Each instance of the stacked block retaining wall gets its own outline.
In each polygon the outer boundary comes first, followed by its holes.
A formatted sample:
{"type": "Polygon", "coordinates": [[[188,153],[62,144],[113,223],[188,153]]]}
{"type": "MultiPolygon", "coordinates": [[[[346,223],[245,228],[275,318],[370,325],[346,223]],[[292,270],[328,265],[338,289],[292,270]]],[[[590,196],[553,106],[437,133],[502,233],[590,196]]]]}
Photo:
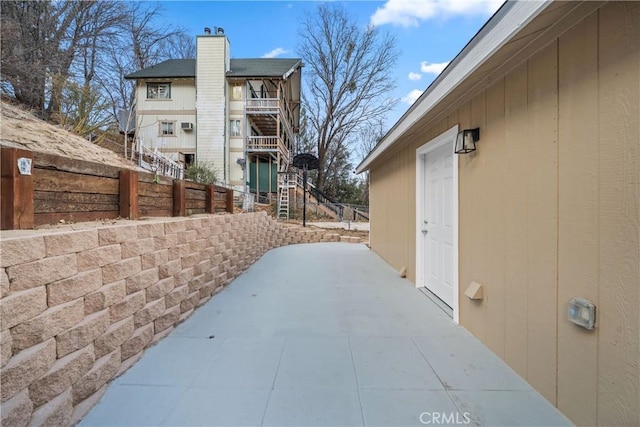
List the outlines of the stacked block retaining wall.
{"type": "Polygon", "coordinates": [[[326,241],[343,241],[358,242],[359,238],[342,236],[322,230],[309,230],[275,222],[264,212],[233,215],[216,215],[134,222],[75,231],[50,232],[0,240],[0,271],[1,425],[6,426],[43,425],[70,425],[80,420],[105,392],[107,383],[133,365],[150,345],[166,336],[181,322],[271,248],[290,244],[326,241]]]}

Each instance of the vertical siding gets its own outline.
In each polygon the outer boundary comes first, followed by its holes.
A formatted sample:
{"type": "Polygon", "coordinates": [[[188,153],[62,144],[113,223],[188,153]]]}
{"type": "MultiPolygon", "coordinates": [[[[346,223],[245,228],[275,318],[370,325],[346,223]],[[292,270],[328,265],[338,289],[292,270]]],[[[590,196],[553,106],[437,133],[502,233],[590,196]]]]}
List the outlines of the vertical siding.
{"type": "MultiPolygon", "coordinates": [[[[461,292],[464,293],[468,284],[473,280],[486,284],[486,255],[484,246],[486,233],[483,225],[486,218],[485,165],[485,156],[478,156],[477,152],[467,156],[458,156],[460,174],[459,181],[459,200],[460,224],[459,235],[469,236],[469,239],[460,239],[460,260],[465,262],[468,268],[459,270],[462,274],[459,280],[461,292]]],[[[478,302],[463,298],[459,298],[461,316],[460,321],[467,326],[471,332],[482,340],[486,338],[486,311],[477,309],[478,302]]],[[[479,127],[484,130],[485,97],[484,93],[476,97],[459,109],[459,123],[460,129],[479,127]]]]}
{"type": "MultiPolygon", "coordinates": [[[[508,302],[505,306],[505,360],[521,376],[526,377],[527,371],[528,337],[527,319],[528,315],[528,283],[529,267],[527,263],[528,255],[528,225],[529,221],[527,209],[529,191],[528,160],[529,156],[528,111],[527,64],[523,63],[505,78],[505,144],[506,158],[504,187],[507,195],[505,206],[505,248],[506,254],[504,263],[505,275],[505,298],[508,302]]],[[[466,267],[461,263],[461,269],[466,267]]]]}
{"type": "Polygon", "coordinates": [[[599,153],[599,229],[600,239],[599,300],[598,393],[598,423],[610,425],[640,425],[640,347],[640,311],[640,264],[639,259],[640,247],[640,119],[640,60],[640,4],[636,2],[615,2],[601,9],[599,23],[599,109],[598,113],[600,146],[599,153]]]}
{"type": "Polygon", "coordinates": [[[558,407],[578,425],[594,425],[596,420],[597,358],[597,344],[599,328],[594,331],[581,330],[565,320],[566,304],[571,297],[579,295],[592,301],[598,306],[599,235],[598,230],[598,145],[598,88],[597,84],[598,30],[597,14],[593,14],[559,39],[559,157],[558,214],[558,312],[562,318],[558,323],[558,407]]]}
{"type": "Polygon", "coordinates": [[[396,268],[407,266],[409,278],[415,281],[415,272],[408,267],[415,263],[415,149],[457,123],[462,128],[481,126],[481,137],[476,154],[459,157],[459,251],[460,321],[564,413],[579,425],[639,425],[640,421],[640,29],[640,3],[631,2],[609,2],[467,102],[447,113],[446,117],[371,167],[371,246],[396,268]],[[567,321],[567,302],[574,296],[586,297],[598,305],[597,329],[589,332],[567,321]],[[485,299],[478,303],[464,297],[463,292],[473,279],[485,283],[485,299]]]}
{"type": "Polygon", "coordinates": [[[527,379],[546,398],[552,403],[556,404],[557,280],[557,194],[558,189],[557,156],[558,141],[557,136],[557,44],[554,42],[530,58],[528,62],[528,117],[529,151],[527,169],[528,183],[527,218],[527,261],[528,268],[527,287],[527,379]]]}
{"type": "MultiPolygon", "coordinates": [[[[485,253],[487,264],[486,278],[487,296],[485,302],[487,306],[486,315],[486,335],[485,342],[490,349],[500,357],[505,358],[505,273],[504,264],[506,255],[505,242],[505,225],[506,214],[504,209],[496,209],[486,216],[486,228],[493,231],[487,234],[485,240],[485,253]]],[[[505,206],[506,201],[510,196],[503,185],[504,181],[506,161],[505,138],[505,111],[504,78],[487,90],[486,124],[482,131],[482,149],[485,155],[486,179],[486,187],[495,190],[485,193],[486,202],[487,206],[505,206]]]]}
{"type": "Polygon", "coordinates": [[[410,280],[415,281],[415,256],[413,256],[415,247],[415,236],[414,232],[415,218],[415,201],[407,195],[413,187],[415,193],[415,183],[408,182],[411,178],[407,172],[411,168],[415,169],[415,159],[411,159],[407,152],[389,159],[381,169],[379,174],[373,175],[370,184],[372,189],[371,194],[374,199],[370,204],[374,207],[371,213],[371,240],[376,252],[382,256],[388,263],[398,270],[406,268],[410,280]],[[395,182],[398,186],[399,191],[394,190],[395,182]],[[380,199],[377,195],[383,195],[380,199]]]}

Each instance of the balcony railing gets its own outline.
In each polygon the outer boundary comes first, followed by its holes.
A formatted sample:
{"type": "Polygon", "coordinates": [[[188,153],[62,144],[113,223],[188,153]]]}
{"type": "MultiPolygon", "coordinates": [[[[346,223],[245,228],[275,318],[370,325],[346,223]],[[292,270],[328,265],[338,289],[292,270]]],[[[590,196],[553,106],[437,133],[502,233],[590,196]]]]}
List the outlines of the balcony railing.
{"type": "Polygon", "coordinates": [[[288,158],[289,152],[286,147],[281,138],[276,136],[252,136],[247,138],[247,151],[252,152],[258,152],[279,151],[285,158],[288,158]]]}
{"type": "Polygon", "coordinates": [[[251,98],[246,100],[245,107],[247,113],[250,114],[279,114],[281,118],[281,122],[288,134],[293,136],[293,130],[292,125],[293,115],[290,109],[290,106],[285,102],[277,98],[251,98]]]}
{"type": "Polygon", "coordinates": [[[280,108],[280,104],[279,99],[275,98],[252,98],[246,100],[246,108],[248,112],[278,112],[280,108]]]}

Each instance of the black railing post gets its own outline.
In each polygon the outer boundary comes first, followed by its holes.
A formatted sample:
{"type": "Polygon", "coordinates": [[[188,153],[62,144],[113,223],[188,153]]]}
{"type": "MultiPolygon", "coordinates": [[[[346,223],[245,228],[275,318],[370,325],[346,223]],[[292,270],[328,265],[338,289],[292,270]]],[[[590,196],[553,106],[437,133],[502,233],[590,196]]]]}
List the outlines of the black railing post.
{"type": "Polygon", "coordinates": [[[306,202],[307,182],[307,173],[306,164],[305,167],[303,171],[303,227],[306,227],[306,202]]]}

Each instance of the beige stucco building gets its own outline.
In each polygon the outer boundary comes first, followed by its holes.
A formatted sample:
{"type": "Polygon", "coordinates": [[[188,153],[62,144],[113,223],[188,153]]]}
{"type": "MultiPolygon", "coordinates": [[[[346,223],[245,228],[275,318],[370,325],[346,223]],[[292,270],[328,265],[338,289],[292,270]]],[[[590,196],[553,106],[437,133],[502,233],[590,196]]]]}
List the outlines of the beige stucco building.
{"type": "Polygon", "coordinates": [[[300,97],[302,62],[297,58],[231,59],[229,40],[222,31],[217,30],[197,37],[196,59],[169,60],[130,74],[124,78],[136,80],[136,141],[148,148],[158,150],[172,159],[186,165],[196,162],[211,162],[218,172],[221,181],[240,190],[244,189],[270,199],[278,190],[277,173],[287,167],[299,126],[300,97]]]}
{"type": "Polygon", "coordinates": [[[430,290],[452,308],[452,317],[476,336],[578,425],[640,425],[640,2],[547,1],[506,2],[396,124],[357,169],[370,171],[371,248],[397,269],[407,268],[407,279],[430,290]],[[569,321],[569,302],[579,296],[595,304],[595,329],[586,329],[569,321]],[[460,130],[480,128],[476,152],[454,155],[454,146],[460,130]]]}

